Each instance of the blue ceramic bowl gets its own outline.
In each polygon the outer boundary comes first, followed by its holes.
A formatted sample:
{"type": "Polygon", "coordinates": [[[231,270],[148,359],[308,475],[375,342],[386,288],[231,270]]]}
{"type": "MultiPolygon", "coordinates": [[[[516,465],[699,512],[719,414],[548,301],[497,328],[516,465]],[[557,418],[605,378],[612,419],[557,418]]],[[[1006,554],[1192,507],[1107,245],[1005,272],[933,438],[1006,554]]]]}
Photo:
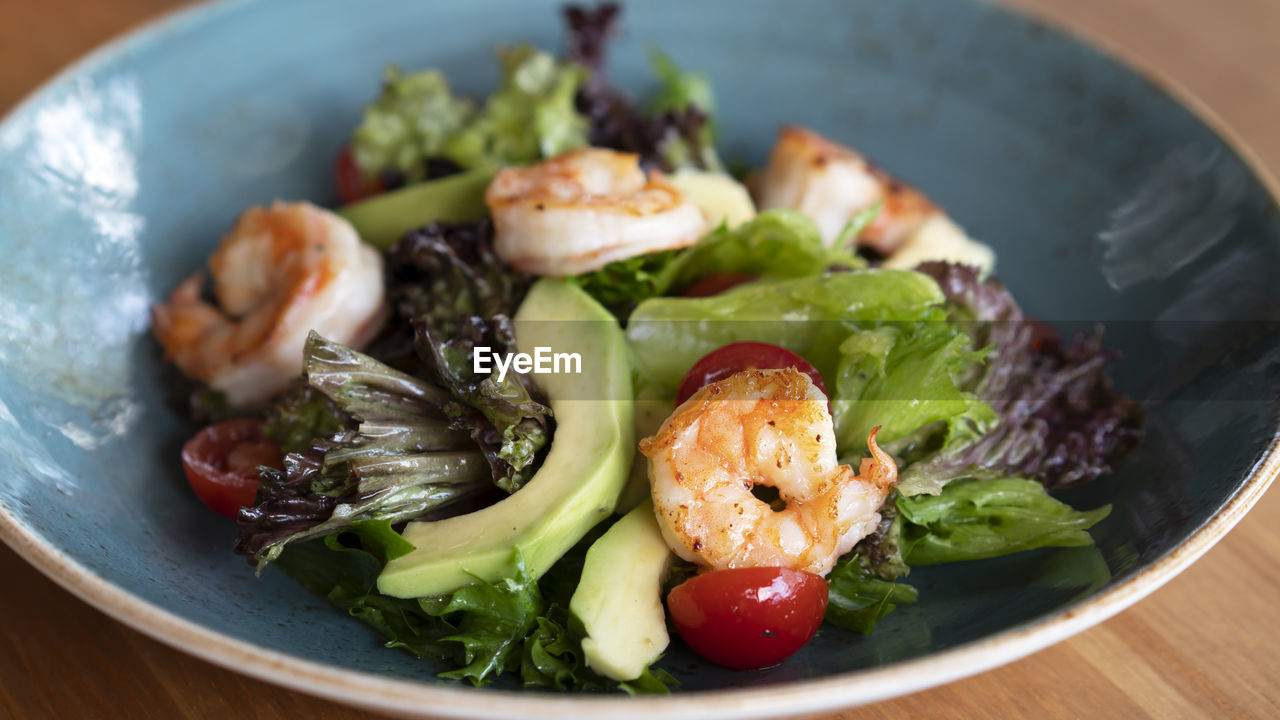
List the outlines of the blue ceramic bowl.
{"type": "Polygon", "coordinates": [[[1054,550],[912,572],[922,600],[889,616],[869,639],[828,629],[791,661],[768,671],[736,674],[705,665],[677,648],[663,662],[684,684],[671,698],[583,697],[464,687],[434,678],[442,668],[381,647],[375,635],[273,571],[257,579],[231,547],[231,528],[192,496],[177,466],[177,449],[193,428],[164,402],[158,349],[148,336],[148,307],[202,261],[242,208],[278,198],[334,201],[328,167],[388,63],[443,68],[458,88],[483,93],[497,80],[492,47],[518,40],[558,48],[561,34],[555,1],[488,0],[466,4],[283,0],[219,3],[180,13],[111,45],[55,79],[12,113],[0,133],[0,535],[43,571],[114,616],[188,652],[263,678],[343,701],[400,713],[481,716],[741,717],[801,713],[877,699],[949,680],[1019,657],[1110,616],[1168,579],[1220,538],[1258,497],[1280,467],[1276,438],[1280,216],[1265,182],[1228,142],[1151,82],[1054,30],[990,5],[951,1],[635,2],[626,8],[626,31],[611,60],[619,84],[644,90],[647,48],[659,43],[685,67],[705,69],[716,83],[725,156],[759,164],[781,123],[800,122],[859,148],[932,196],[970,231],[998,248],[1000,274],[1031,314],[1070,329],[1104,321],[1124,359],[1115,366],[1115,381],[1149,408],[1149,436],[1116,473],[1068,497],[1079,506],[1114,503],[1112,515],[1095,529],[1098,550],[1054,550]]]}

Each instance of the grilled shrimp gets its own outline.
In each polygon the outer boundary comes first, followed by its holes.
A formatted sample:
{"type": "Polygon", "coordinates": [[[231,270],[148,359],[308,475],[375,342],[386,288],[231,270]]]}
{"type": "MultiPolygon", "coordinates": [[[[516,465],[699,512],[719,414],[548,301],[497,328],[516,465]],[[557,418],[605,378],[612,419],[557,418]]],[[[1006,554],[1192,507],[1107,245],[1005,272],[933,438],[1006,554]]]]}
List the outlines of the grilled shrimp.
{"type": "Polygon", "coordinates": [[[882,205],[875,219],[861,234],[857,242],[889,256],[928,219],[946,215],[923,194],[893,178],[853,150],[805,128],[786,125],[780,132],[766,168],[753,182],[759,208],[791,208],[809,215],[816,223],[826,244],[832,244],[853,215],[879,201],[882,205]]]}
{"type": "Polygon", "coordinates": [[[572,275],[596,270],[616,260],[660,250],[684,247],[695,242],[707,228],[701,210],[655,171],[647,175],[640,169],[638,155],[594,148],[578,148],[532,166],[499,170],[484,195],[495,225],[495,252],[517,270],[543,275],[572,275]]]}
{"type": "Polygon", "coordinates": [[[283,204],[278,202],[266,209],[255,207],[244,213],[208,261],[217,306],[201,298],[204,276],[196,272],[177,287],[165,303],[153,306],[152,328],[168,359],[187,375],[222,391],[233,405],[243,407],[269,398],[302,372],[304,342],[311,329],[344,344],[360,347],[371,339],[384,317],[384,293],[381,255],[363,243],[347,220],[307,203],[283,204]]]}
{"type": "Polygon", "coordinates": [[[875,431],[867,438],[872,458],[864,459],[857,475],[848,465],[837,465],[834,431],[825,396],[804,373],[790,368],[778,370],[745,370],[702,388],[674,411],[655,436],[643,440],[638,448],[648,459],[655,512],[667,544],[683,559],[713,569],[774,565],[826,575],[836,561],[879,524],[878,509],[897,478],[896,464],[874,443],[875,431]],[[778,512],[751,492],[756,484],[775,487],[786,507],[778,512]]]}

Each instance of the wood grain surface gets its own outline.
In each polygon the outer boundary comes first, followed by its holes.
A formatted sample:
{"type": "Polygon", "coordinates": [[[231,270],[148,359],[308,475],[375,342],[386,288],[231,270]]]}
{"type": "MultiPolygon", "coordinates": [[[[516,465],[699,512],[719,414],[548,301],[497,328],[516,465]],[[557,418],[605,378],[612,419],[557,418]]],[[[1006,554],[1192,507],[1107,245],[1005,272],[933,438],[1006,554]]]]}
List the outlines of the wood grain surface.
{"type": "MultiPolygon", "coordinates": [[[[826,716],[846,720],[881,718],[1087,718],[1280,717],[1280,494],[1272,491],[1223,542],[1183,574],[1133,608],[1102,625],[1011,665],[912,696],[826,716]]],[[[24,720],[75,718],[369,718],[373,715],[268,685],[189,657],[111,620],[51,583],[7,549],[0,550],[0,716],[24,720]]],[[[1100,44],[1134,64],[1185,88],[1221,117],[1276,176],[1280,170],[1280,0],[1012,0],[1016,4],[1100,44]]],[[[0,0],[0,111],[8,108],[62,66],[118,33],[182,3],[171,0],[0,0]]]]}

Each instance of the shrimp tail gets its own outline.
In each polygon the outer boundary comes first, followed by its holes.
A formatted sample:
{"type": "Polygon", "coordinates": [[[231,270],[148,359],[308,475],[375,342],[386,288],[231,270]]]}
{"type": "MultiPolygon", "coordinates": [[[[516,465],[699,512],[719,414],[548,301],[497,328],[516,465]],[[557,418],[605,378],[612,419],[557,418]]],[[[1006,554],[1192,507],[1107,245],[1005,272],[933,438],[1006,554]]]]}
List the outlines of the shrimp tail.
{"type": "Polygon", "coordinates": [[[878,488],[886,492],[897,481],[898,475],[896,463],[890,455],[878,446],[875,439],[882,426],[876,426],[870,431],[867,442],[871,457],[862,459],[859,470],[858,479],[872,483],[878,488]]]}

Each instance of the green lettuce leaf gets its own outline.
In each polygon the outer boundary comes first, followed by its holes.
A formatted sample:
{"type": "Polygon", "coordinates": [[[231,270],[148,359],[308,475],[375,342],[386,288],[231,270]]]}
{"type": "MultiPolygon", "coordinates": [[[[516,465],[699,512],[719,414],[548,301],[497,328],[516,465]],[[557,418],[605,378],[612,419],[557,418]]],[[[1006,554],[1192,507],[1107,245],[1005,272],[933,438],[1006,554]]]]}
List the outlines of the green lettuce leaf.
{"type": "Polygon", "coordinates": [[[363,120],[352,134],[351,145],[356,165],[369,177],[389,170],[400,174],[410,184],[441,174],[431,166],[442,161],[449,170],[489,169],[532,162],[588,143],[588,119],[575,109],[575,95],[590,74],[588,70],[576,64],[556,61],[550,54],[522,45],[498,50],[503,76],[499,86],[479,109],[471,99],[454,95],[443,74],[436,70],[426,70],[405,75],[395,66],[387,68],[380,94],[366,109],[363,120]]]}
{"type": "Polygon", "coordinates": [[[894,610],[898,605],[913,603],[918,599],[918,592],[914,587],[894,580],[883,579],[863,566],[861,557],[854,552],[842,558],[827,576],[829,591],[825,620],[837,626],[865,634],[870,634],[878,620],[894,610]]]}
{"type": "Polygon", "coordinates": [[[704,73],[683,71],[669,55],[655,48],[650,54],[651,65],[659,81],[659,88],[645,101],[646,109],[651,113],[686,109],[692,105],[708,115],[714,115],[716,109],[712,87],[709,79],[704,73]]]}
{"type": "Polygon", "coordinates": [[[422,658],[449,661],[459,667],[440,676],[484,686],[505,673],[515,673],[525,686],[580,691],[604,691],[613,688],[630,693],[665,693],[676,680],[656,666],[633,682],[617,684],[586,668],[580,644],[581,635],[571,628],[565,599],[572,595],[587,547],[599,533],[590,534],[537,583],[529,576],[518,551],[513,553],[508,576],[494,582],[479,582],[443,596],[415,599],[395,598],[378,593],[375,582],[386,559],[370,539],[392,530],[368,524],[348,533],[289,545],[275,565],[307,589],[327,599],[339,609],[369,625],[386,638],[386,646],[399,648],[422,658]]]}
{"type": "MultiPolygon", "coordinates": [[[[945,321],[945,312],[938,308],[932,317],[921,322],[891,324],[853,333],[839,345],[840,358],[832,401],[832,408],[838,442],[844,453],[855,447],[860,453],[872,428],[880,427],[877,441],[902,456],[906,450],[938,433],[944,434],[943,445],[971,432],[981,433],[995,418],[993,411],[973,394],[960,388],[961,379],[982,360],[985,352],[972,350],[972,341],[960,326],[945,321]]],[[[918,492],[917,488],[900,484],[899,491],[909,495],[918,492]]]]}
{"type": "Polygon", "coordinates": [[[851,269],[865,267],[865,262],[847,250],[826,248],[812,220],[804,214],[789,209],[776,209],[763,212],[757,217],[732,229],[723,224],[682,253],[669,271],[668,287],[683,288],[705,275],[725,272],[744,273],[771,278],[798,278],[820,274],[831,269],[851,269]]]}
{"type": "Polygon", "coordinates": [[[637,372],[666,396],[673,396],[680,380],[698,359],[712,350],[737,341],[769,342],[796,352],[814,364],[824,378],[835,378],[840,357],[839,346],[853,331],[885,323],[922,321],[943,301],[941,293],[932,279],[911,271],[864,269],[793,279],[756,281],[707,298],[652,298],[637,305],[626,330],[637,372]]]}
{"type": "Polygon", "coordinates": [[[512,559],[513,572],[509,576],[492,583],[477,578],[477,583],[460,588],[448,596],[420,599],[421,608],[430,616],[443,619],[452,618],[458,631],[442,638],[443,642],[460,644],[460,669],[442,673],[441,677],[470,681],[474,685],[482,685],[505,671],[517,669],[522,658],[524,639],[534,628],[545,606],[536,581],[527,573],[522,557],[517,549],[512,559]]]}
{"type": "Polygon", "coordinates": [[[406,75],[395,65],[385,70],[381,93],[376,100],[365,108],[363,120],[353,133],[351,146],[357,166],[370,176],[387,169],[397,170],[411,182],[425,179],[427,160],[442,156],[449,140],[470,121],[476,111],[473,101],[453,95],[445,76],[437,70],[426,70],[406,75]]]}
{"type": "Polygon", "coordinates": [[[1109,514],[1110,505],[1088,511],[1079,511],[1049,495],[1042,485],[1034,480],[1012,477],[992,479],[961,479],[947,484],[939,494],[897,498],[897,506],[904,522],[901,541],[906,562],[911,565],[926,565],[994,557],[1048,546],[1071,547],[1092,545],[1093,541],[1087,530],[1109,514]]]}
{"type": "Polygon", "coordinates": [[[669,119],[658,147],[668,170],[687,166],[716,171],[722,170],[723,166],[715,150],[715,125],[711,119],[715,113],[714,96],[709,78],[704,73],[683,71],[667,54],[655,49],[651,54],[651,64],[659,80],[659,87],[645,104],[653,125],[662,127],[664,119],[669,119]]]}
{"type": "Polygon", "coordinates": [[[621,319],[625,319],[637,303],[646,299],[666,294],[670,289],[676,263],[682,251],[668,250],[631,257],[610,263],[599,270],[578,276],[574,279],[586,292],[621,319]]]}
{"type": "Polygon", "coordinates": [[[484,108],[471,122],[450,138],[443,148],[443,155],[463,168],[488,167],[527,163],[588,144],[587,121],[577,110],[574,103],[575,94],[589,76],[589,71],[575,64],[558,62],[550,55],[527,45],[498,49],[504,77],[499,87],[487,100],[484,108]]]}
{"type": "Polygon", "coordinates": [[[636,303],[683,289],[701,277],[714,273],[744,273],[766,278],[797,278],[821,274],[828,270],[862,268],[866,263],[847,250],[829,249],[823,243],[812,220],[798,212],[786,209],[774,209],[762,213],[756,218],[731,229],[723,224],[702,238],[694,245],[681,251],[663,251],[616,261],[597,271],[579,276],[576,281],[590,294],[617,314],[625,315],[636,303]]]}

